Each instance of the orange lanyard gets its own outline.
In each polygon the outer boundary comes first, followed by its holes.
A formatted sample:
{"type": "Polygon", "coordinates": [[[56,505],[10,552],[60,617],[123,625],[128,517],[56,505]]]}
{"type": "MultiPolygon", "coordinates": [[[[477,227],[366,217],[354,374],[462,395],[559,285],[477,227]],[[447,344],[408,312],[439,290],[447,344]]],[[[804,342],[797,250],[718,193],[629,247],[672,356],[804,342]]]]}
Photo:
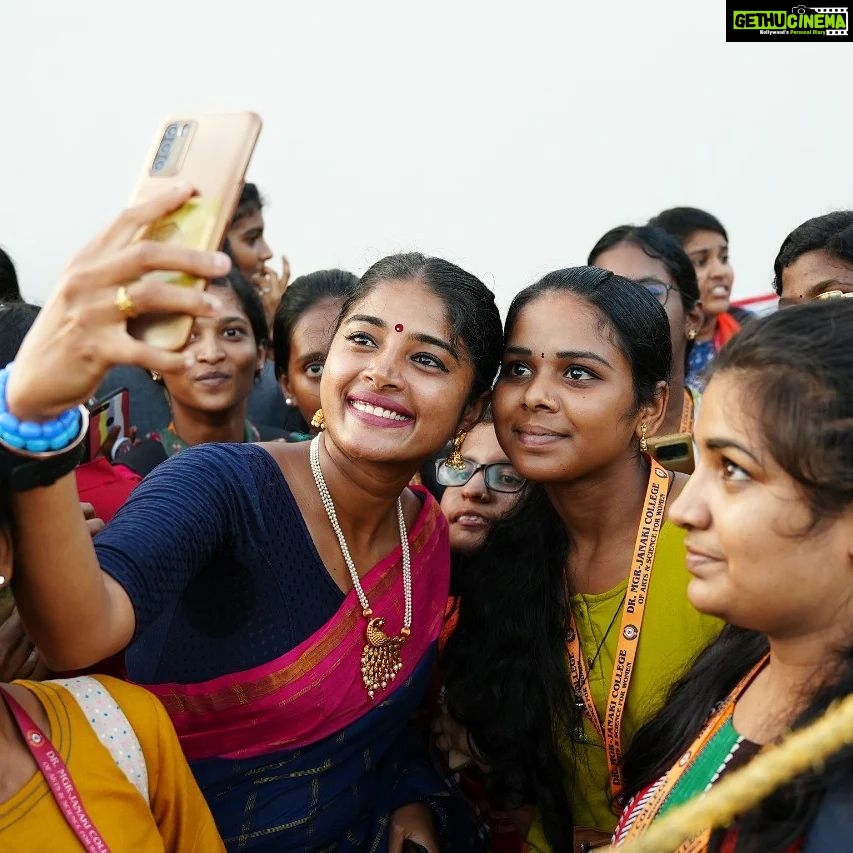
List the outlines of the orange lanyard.
{"type": "Polygon", "coordinates": [[[694,399],[689,389],[685,387],[684,392],[684,400],[679,429],[680,433],[692,433],[694,425],[694,399]]]}
{"type": "MultiPolygon", "coordinates": [[[[648,829],[679,780],[711,740],[731,718],[738,698],[770,659],[768,654],[761,659],[741,680],[723,702],[719,704],[712,715],[691,745],[665,775],[643,805],[634,815],[629,829],[622,840],[626,840],[642,834],[648,829]]],[[[700,835],[686,841],[677,849],[677,853],[698,853],[706,850],[712,831],[708,829],[700,835]]]]}
{"type": "Polygon", "coordinates": [[[611,791],[615,797],[622,790],[622,718],[636,658],[658,538],[664,519],[664,513],[670,482],[669,473],[650,458],[650,475],[628,580],[610,689],[607,695],[607,706],[603,724],[598,714],[589,685],[589,678],[573,613],[567,638],[568,660],[573,689],[582,701],[585,713],[595,728],[605,748],[611,791]]]}

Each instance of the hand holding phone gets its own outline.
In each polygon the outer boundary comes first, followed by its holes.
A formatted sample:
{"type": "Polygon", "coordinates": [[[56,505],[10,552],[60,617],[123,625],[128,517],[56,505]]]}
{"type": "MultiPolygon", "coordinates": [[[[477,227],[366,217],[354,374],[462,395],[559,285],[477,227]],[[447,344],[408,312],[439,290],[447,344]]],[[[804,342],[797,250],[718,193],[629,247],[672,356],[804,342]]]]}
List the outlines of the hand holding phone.
{"type": "Polygon", "coordinates": [[[6,390],[8,410],[21,420],[44,421],[94,396],[110,367],[119,364],[134,364],[164,373],[185,369],[184,355],[146,344],[129,336],[121,296],[130,298],[138,312],[157,312],[208,317],[215,315],[218,299],[202,291],[141,280],[152,269],[178,270],[206,280],[227,274],[232,262],[224,253],[192,250],[151,242],[141,251],[132,241],[141,226],[156,222],[191,199],[192,187],[171,187],[146,202],[123,212],[70,259],[52,296],[40,312],[20,348],[6,390]]]}

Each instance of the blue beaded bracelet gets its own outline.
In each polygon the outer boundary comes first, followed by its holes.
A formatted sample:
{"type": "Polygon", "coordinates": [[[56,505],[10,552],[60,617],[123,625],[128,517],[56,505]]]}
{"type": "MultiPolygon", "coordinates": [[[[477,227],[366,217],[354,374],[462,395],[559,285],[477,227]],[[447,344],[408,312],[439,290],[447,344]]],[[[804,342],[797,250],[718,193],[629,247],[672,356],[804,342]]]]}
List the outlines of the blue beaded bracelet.
{"type": "Polygon", "coordinates": [[[67,410],[54,419],[41,423],[30,421],[21,421],[8,411],[6,392],[8,380],[14,361],[0,371],[0,443],[11,449],[25,453],[50,453],[67,449],[81,438],[83,418],[79,407],[67,410]]]}

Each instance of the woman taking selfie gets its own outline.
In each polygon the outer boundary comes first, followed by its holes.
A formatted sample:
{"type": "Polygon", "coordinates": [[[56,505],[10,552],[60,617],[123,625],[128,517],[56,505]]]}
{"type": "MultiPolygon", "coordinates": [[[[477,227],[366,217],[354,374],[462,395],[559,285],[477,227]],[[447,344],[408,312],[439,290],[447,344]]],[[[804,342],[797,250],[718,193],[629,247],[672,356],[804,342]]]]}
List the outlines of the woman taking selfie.
{"type": "MultiPolygon", "coordinates": [[[[701,610],[731,623],[673,690],[664,709],[637,734],[625,758],[625,797],[632,797],[616,831],[619,841],[639,835],[659,816],[707,789],[793,728],[798,729],[820,717],[832,702],[853,692],[853,586],[853,352],[848,343],[853,333],[853,303],[843,299],[799,307],[754,322],[720,353],[712,365],[696,433],[699,454],[697,470],[672,509],[672,519],[687,532],[690,601],[701,610]]],[[[849,811],[853,754],[848,747],[808,775],[790,781],[724,831],[707,831],[678,850],[799,851],[825,797],[844,793],[849,811]]],[[[836,829],[830,850],[850,849],[849,825],[844,841],[836,829]]]]}
{"type": "Polygon", "coordinates": [[[600,269],[586,267],[554,271],[515,297],[506,320],[503,366],[492,396],[496,433],[515,470],[529,483],[515,511],[499,522],[465,571],[489,582],[470,586],[462,598],[459,623],[442,657],[449,713],[468,731],[460,732],[446,721],[438,745],[472,753],[485,768],[487,784],[498,808],[537,807],[532,825],[524,826],[532,850],[561,850],[607,839],[616,822],[610,797],[621,789],[621,755],[636,730],[663,701],[667,688],[720,629],[716,619],[701,615],[685,601],[684,536],[669,520],[669,505],[687,478],[664,471],[644,452],[647,439],[658,430],[667,410],[671,347],[668,320],[659,302],[635,282],[600,269]]]}
{"type": "MultiPolygon", "coordinates": [[[[406,487],[424,458],[437,452],[456,430],[469,428],[476,420],[500,357],[500,320],[491,292],[473,276],[442,260],[408,255],[387,258],[371,267],[344,308],[325,365],[321,390],[323,433],[306,443],[207,445],[187,450],[156,468],[92,545],[80,520],[70,477],[17,496],[21,566],[18,596],[25,622],[49,661],[62,667],[82,667],[127,646],[128,672],[162,699],[229,849],[268,850],[339,849],[400,851],[406,839],[431,851],[463,849],[454,841],[449,799],[407,739],[407,717],[422,697],[447,598],[449,561],[446,525],[436,504],[423,490],[406,487]],[[50,517],[56,536],[44,540],[43,518],[50,517]]],[[[176,269],[207,277],[223,275],[228,259],[164,245],[129,245],[138,228],[184,203],[190,192],[176,190],[126,213],[76,258],[25,342],[9,376],[5,400],[13,417],[40,422],[85,398],[114,361],[129,358],[165,372],[177,368],[183,355],[153,351],[125,333],[126,305],[142,313],[162,288],[136,279],[145,268],[176,269]],[[58,379],[52,362],[74,363],[83,350],[87,356],[72,380],[58,379]]],[[[185,298],[183,310],[210,317],[212,294],[185,298]]]]}

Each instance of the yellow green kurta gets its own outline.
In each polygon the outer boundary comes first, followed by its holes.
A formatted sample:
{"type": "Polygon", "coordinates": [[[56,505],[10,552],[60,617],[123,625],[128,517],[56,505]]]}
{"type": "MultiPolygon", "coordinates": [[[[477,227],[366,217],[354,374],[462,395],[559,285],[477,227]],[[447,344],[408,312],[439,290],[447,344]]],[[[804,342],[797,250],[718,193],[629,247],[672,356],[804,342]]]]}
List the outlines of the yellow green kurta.
{"type": "MultiPolygon", "coordinates": [[[[696,656],[719,632],[724,624],[719,620],[699,612],[687,601],[686,590],[690,577],[685,567],[684,531],[669,522],[664,523],[658,543],[637,655],[622,721],[623,748],[627,747],[636,731],[660,709],[672,684],[689,668],[696,656]]],[[[584,743],[572,743],[570,733],[566,733],[561,757],[566,774],[564,784],[576,824],[611,833],[618,818],[610,808],[609,774],[604,747],[593,725],[584,718],[584,743]]],[[[580,594],[572,597],[571,604],[584,656],[589,661],[595,654],[616,611],[620,610],[589,674],[589,686],[600,717],[604,717],[618,643],[622,599],[627,587],[627,580],[601,594],[580,594]]],[[[532,851],[550,851],[538,819],[532,826],[528,839],[532,851]]]]}

